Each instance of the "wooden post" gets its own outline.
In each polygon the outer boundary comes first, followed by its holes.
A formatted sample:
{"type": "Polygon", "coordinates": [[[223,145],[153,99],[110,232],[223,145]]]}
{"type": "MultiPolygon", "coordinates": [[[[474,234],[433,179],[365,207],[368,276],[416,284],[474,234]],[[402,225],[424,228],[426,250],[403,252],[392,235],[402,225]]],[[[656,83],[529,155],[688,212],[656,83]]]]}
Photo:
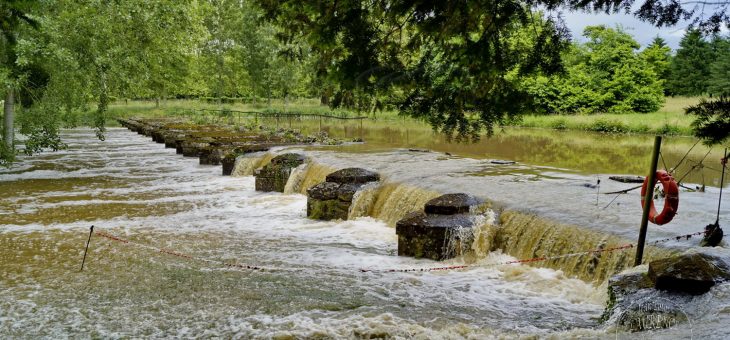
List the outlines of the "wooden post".
{"type": "Polygon", "coordinates": [[[90,231],[88,239],[86,245],[81,267],[80,271],[83,271],[84,266],[86,257],[87,255],[88,249],[90,242],[92,234],[93,234],[94,227],[93,224],[90,228],[90,231]]]}
{"type": "Polygon", "coordinates": [[[637,266],[642,264],[643,252],[645,243],[648,224],[648,220],[650,208],[654,193],[654,185],[656,178],[656,172],[662,137],[656,135],[654,144],[649,175],[647,177],[647,189],[644,197],[642,197],[643,201],[643,211],[638,242],[636,252],[634,265],[637,266]]]}
{"type": "Polygon", "coordinates": [[[717,213],[716,222],[715,224],[719,226],[719,218],[721,206],[723,189],[725,172],[727,165],[728,154],[727,153],[728,148],[725,148],[724,155],[722,163],[722,172],[720,184],[720,190],[718,202],[718,206],[717,213]]]}

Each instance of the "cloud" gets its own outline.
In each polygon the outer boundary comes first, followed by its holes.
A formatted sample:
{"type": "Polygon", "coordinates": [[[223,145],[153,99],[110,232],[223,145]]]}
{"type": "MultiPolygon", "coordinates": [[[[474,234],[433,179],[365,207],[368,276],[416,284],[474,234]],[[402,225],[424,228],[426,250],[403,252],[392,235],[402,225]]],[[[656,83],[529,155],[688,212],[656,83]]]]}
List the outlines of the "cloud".
{"type": "Polygon", "coordinates": [[[616,14],[573,12],[564,12],[563,17],[575,40],[578,41],[585,41],[581,34],[586,26],[603,25],[610,27],[621,26],[626,32],[630,34],[644,47],[651,43],[654,38],[658,36],[666,40],[667,45],[676,50],[683,35],[686,26],[679,25],[675,27],[663,28],[658,28],[649,23],[641,21],[631,15],[620,13],[616,14]]]}

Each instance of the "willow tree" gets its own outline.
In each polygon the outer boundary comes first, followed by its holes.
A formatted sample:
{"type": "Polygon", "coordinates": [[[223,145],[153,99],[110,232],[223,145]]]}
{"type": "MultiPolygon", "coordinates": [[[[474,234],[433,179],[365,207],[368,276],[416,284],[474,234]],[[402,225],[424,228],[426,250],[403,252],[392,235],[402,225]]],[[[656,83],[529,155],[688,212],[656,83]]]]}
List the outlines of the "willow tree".
{"type": "Polygon", "coordinates": [[[38,22],[32,16],[32,12],[38,8],[38,1],[27,1],[9,0],[0,2],[0,48],[2,52],[0,56],[0,84],[4,93],[4,97],[2,141],[0,145],[0,165],[4,165],[12,161],[15,155],[14,134],[15,106],[17,88],[22,87],[27,78],[27,69],[22,61],[18,61],[18,43],[29,30],[38,28],[38,22]]]}
{"type": "Polygon", "coordinates": [[[194,51],[197,34],[201,34],[199,8],[196,0],[176,1],[145,1],[139,0],[119,1],[92,0],[88,1],[60,0],[51,4],[43,21],[48,42],[53,50],[53,68],[52,81],[54,89],[70,100],[77,98],[84,100],[93,99],[96,103],[94,123],[99,138],[104,139],[106,112],[113,97],[139,93],[144,88],[160,93],[176,78],[166,78],[168,74],[179,72],[174,69],[181,57],[194,51]],[[73,89],[72,93],[67,92],[69,88],[73,89]]]}

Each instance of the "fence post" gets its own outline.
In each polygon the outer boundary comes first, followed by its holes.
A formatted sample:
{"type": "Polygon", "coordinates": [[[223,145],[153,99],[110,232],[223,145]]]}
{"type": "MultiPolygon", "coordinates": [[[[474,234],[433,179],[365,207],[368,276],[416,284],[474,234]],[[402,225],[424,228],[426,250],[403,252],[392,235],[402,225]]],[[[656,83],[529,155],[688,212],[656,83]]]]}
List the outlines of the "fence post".
{"type": "Polygon", "coordinates": [[[662,137],[657,135],[655,139],[651,162],[650,171],[646,180],[647,185],[647,189],[644,197],[642,197],[643,201],[643,211],[638,242],[636,252],[634,265],[636,266],[641,265],[646,237],[650,207],[653,199],[654,191],[654,183],[656,179],[656,172],[662,137]]]}

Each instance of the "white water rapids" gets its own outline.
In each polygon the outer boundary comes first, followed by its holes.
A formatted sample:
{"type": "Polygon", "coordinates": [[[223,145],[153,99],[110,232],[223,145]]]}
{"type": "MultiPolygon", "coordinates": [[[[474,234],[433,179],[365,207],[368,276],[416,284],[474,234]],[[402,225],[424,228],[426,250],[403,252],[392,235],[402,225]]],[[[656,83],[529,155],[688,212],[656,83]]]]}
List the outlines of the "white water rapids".
{"type": "MultiPolygon", "coordinates": [[[[519,265],[510,265],[424,273],[362,273],[361,268],[420,268],[464,263],[459,258],[441,263],[396,256],[396,234],[386,223],[367,216],[350,221],[321,222],[307,219],[305,195],[254,192],[254,177],[222,177],[218,166],[199,166],[197,158],[183,158],[170,149],[123,129],[109,129],[105,143],[94,139],[93,130],[65,130],[63,137],[70,149],[22,159],[14,169],[0,169],[0,338],[222,337],[227,338],[476,338],[615,338],[614,329],[598,322],[605,304],[605,287],[597,287],[556,270],[519,265]],[[234,269],[168,255],[93,236],[84,272],[79,271],[89,226],[136,242],[212,260],[289,269],[284,271],[255,271],[234,269]]],[[[692,302],[692,328],[683,326],[641,335],[673,338],[695,336],[722,338],[730,315],[730,287],[722,285],[692,302]]],[[[350,164],[363,157],[330,153],[328,163],[350,164]]],[[[512,260],[506,255],[493,252],[479,262],[485,264],[512,260]]],[[[459,185],[461,177],[446,178],[438,186],[459,185]]],[[[538,182],[550,174],[518,177],[538,182]]],[[[468,168],[474,167],[468,160],[451,160],[468,168]]],[[[620,339],[633,335],[618,333],[620,339]]]]}

